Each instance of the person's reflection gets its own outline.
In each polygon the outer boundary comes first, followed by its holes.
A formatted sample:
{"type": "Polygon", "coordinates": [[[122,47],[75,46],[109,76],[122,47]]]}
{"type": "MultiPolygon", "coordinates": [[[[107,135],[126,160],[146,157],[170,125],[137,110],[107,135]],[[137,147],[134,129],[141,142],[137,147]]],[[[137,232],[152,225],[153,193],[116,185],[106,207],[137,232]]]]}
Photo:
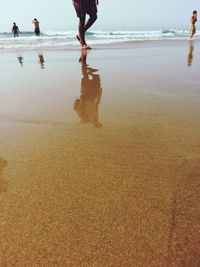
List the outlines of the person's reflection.
{"type": "Polygon", "coordinates": [[[41,69],[44,69],[44,63],[45,63],[43,54],[40,53],[38,56],[39,58],[39,62],[41,69]]]}
{"type": "Polygon", "coordinates": [[[7,161],[1,158],[0,159],[0,193],[6,192],[7,190],[7,183],[4,179],[3,176],[3,172],[7,164],[7,161]]]}
{"type": "Polygon", "coordinates": [[[188,62],[188,66],[192,66],[193,56],[194,47],[193,42],[191,39],[189,42],[189,43],[188,58],[187,56],[188,62]]]}
{"type": "Polygon", "coordinates": [[[18,56],[17,58],[21,66],[22,68],[23,66],[23,57],[22,56],[18,56]]]}
{"type": "Polygon", "coordinates": [[[88,66],[86,62],[87,56],[87,51],[83,49],[80,59],[82,74],[83,76],[81,82],[81,90],[80,99],[75,100],[74,105],[74,109],[77,113],[82,123],[86,124],[90,123],[96,127],[102,127],[102,125],[99,121],[99,114],[98,109],[102,93],[100,75],[95,72],[99,71],[88,66]]]}

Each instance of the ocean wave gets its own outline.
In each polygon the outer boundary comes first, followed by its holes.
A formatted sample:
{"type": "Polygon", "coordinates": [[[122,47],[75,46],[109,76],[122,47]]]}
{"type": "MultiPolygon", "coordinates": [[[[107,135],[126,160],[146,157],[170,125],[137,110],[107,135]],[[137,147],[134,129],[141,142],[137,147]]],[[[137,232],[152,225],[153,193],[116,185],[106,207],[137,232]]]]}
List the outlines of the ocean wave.
{"type": "MultiPolygon", "coordinates": [[[[13,37],[10,32],[0,32],[0,50],[21,49],[36,49],[40,47],[45,48],[51,48],[69,46],[75,47],[79,45],[75,37],[77,33],[76,31],[43,31],[40,37],[35,37],[34,32],[29,31],[20,32],[18,39],[13,37]]],[[[87,32],[87,38],[88,42],[92,45],[97,44],[101,45],[102,44],[111,44],[127,42],[149,41],[160,40],[181,40],[188,39],[189,31],[185,30],[165,29],[155,31],[95,31],[87,32]]],[[[200,32],[197,32],[196,36],[200,37],[200,32]]]]}

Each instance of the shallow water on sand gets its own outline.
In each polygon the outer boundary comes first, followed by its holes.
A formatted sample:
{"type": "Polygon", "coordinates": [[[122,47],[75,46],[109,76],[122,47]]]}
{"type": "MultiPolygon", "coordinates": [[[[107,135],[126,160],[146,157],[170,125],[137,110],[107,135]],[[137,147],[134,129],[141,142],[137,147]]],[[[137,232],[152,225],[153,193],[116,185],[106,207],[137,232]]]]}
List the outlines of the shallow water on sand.
{"type": "Polygon", "coordinates": [[[199,218],[200,106],[200,92],[199,59],[200,49],[196,43],[156,43],[120,49],[94,50],[84,53],[73,51],[32,52],[0,54],[0,70],[1,74],[0,87],[0,227],[0,266],[7,266],[167,266],[196,266],[200,265],[199,250],[199,218]]]}

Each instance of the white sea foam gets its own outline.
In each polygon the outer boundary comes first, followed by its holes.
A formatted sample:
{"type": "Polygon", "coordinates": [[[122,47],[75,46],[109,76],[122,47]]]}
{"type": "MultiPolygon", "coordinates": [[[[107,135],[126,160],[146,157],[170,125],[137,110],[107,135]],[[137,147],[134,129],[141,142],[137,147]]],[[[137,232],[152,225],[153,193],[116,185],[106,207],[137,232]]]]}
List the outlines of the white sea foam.
{"type": "MultiPolygon", "coordinates": [[[[40,37],[35,37],[33,32],[21,32],[19,37],[17,38],[12,37],[10,33],[0,33],[0,51],[15,50],[29,50],[41,48],[46,48],[51,49],[66,47],[74,48],[79,47],[79,45],[76,39],[76,31],[43,31],[40,37]]],[[[89,44],[94,45],[103,45],[130,42],[162,40],[184,40],[188,39],[189,35],[189,31],[181,30],[176,30],[170,29],[172,30],[146,31],[95,31],[87,33],[87,39],[89,44]]],[[[200,36],[200,32],[197,32],[196,37],[199,38],[200,36]]]]}

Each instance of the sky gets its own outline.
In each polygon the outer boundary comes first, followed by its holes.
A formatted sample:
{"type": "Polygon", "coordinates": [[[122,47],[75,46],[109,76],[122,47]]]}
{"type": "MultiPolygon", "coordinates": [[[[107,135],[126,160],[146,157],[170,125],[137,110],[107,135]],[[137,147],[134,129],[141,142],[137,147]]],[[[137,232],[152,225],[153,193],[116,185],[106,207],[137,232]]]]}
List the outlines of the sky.
{"type": "MultiPolygon", "coordinates": [[[[198,10],[198,5],[200,8],[200,4],[199,0],[122,0],[99,0],[99,4],[98,19],[92,29],[95,30],[149,30],[172,29],[189,29],[190,18],[193,10],[198,10]]],[[[6,31],[10,31],[13,22],[15,21],[19,27],[21,31],[30,30],[33,28],[32,21],[33,18],[37,18],[40,22],[41,30],[63,30],[76,30],[78,21],[71,0],[36,0],[32,1],[26,0],[20,0],[16,1],[12,0],[0,0],[0,32],[6,31]]]]}

